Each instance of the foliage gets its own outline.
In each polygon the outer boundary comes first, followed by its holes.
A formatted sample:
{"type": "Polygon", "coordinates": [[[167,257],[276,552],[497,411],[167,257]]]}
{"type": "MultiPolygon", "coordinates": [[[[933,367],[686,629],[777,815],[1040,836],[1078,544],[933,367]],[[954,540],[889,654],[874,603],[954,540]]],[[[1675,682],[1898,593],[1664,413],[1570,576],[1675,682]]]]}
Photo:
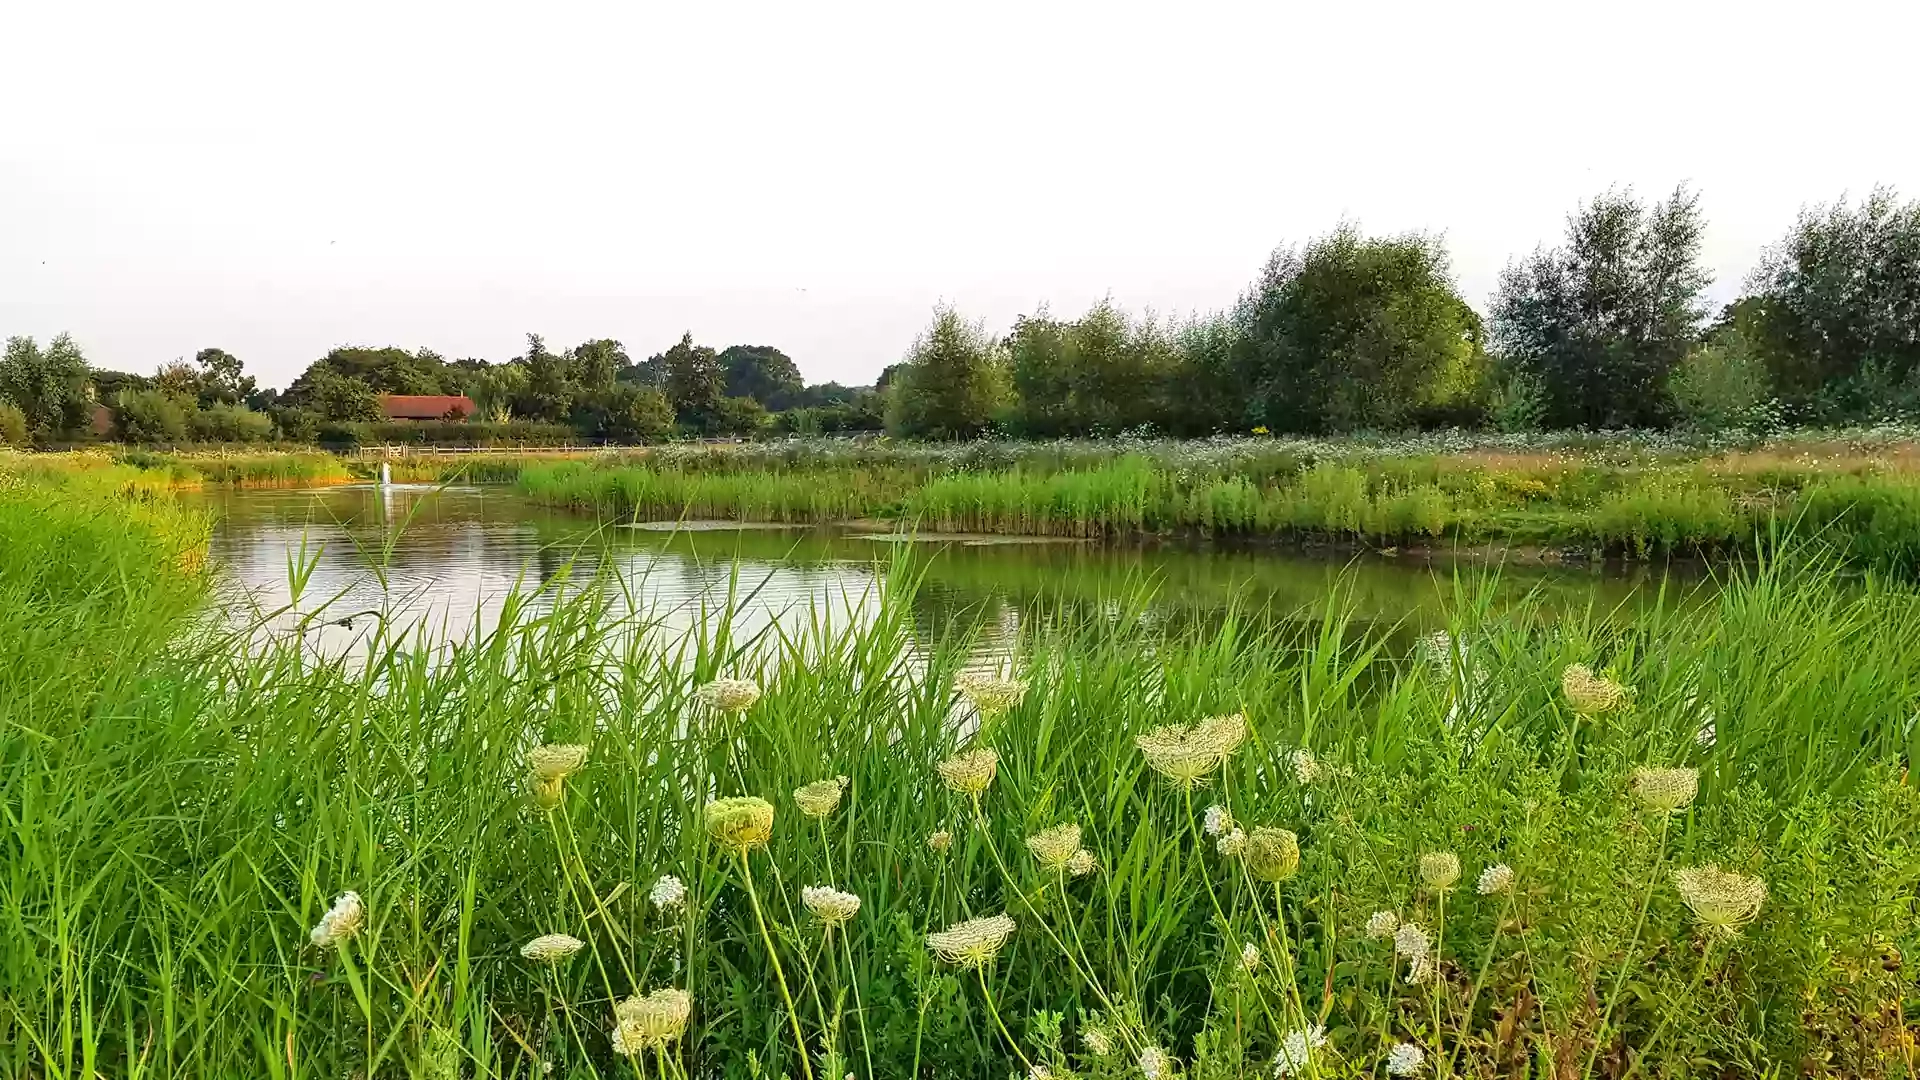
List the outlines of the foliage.
{"type": "MultiPolygon", "coordinates": [[[[1920,383],[1920,199],[1901,204],[1891,188],[1877,188],[1856,207],[1844,200],[1803,211],[1785,239],[1772,249],[1750,280],[1739,317],[1761,347],[1776,386],[1795,401],[1807,402],[1824,388],[1866,381],[1886,388],[1920,383]]],[[[1871,393],[1855,415],[1882,416],[1871,393]]]]}
{"type": "MultiPolygon", "coordinates": [[[[1264,1075],[1296,1030],[1312,1076],[1375,1076],[1395,1043],[1421,1046],[1432,1076],[1764,1076],[1793,1061],[1838,1077],[1911,1077],[1907,961],[1918,933],[1920,798],[1907,778],[1920,614],[1912,593],[1762,567],[1708,601],[1617,612],[1492,609],[1470,581],[1457,581],[1445,636],[1423,639],[1337,613],[1307,624],[1256,610],[1200,621],[1149,618],[1139,593],[1118,593],[1090,611],[1023,611],[1010,654],[985,651],[990,640],[921,640],[906,574],[852,620],[827,611],[760,634],[720,613],[665,634],[664,612],[617,613],[614,580],[554,580],[426,663],[407,628],[376,617],[363,661],[318,663],[299,634],[192,619],[207,528],[117,469],[75,490],[0,483],[0,758],[8,768],[0,975],[12,998],[0,1074],[603,1076],[633,1070],[612,1052],[613,1002],[669,986],[690,994],[691,1012],[646,1068],[670,1077],[881,1076],[1135,1075],[1149,1045],[1196,1079],[1264,1075]],[[1732,935],[1699,924],[1671,872],[1712,863],[1765,881],[1758,917],[1732,935]],[[1242,713],[1207,727],[1206,788],[1183,788],[1155,773],[1138,742],[1160,725],[1242,713]],[[773,811],[765,847],[736,853],[709,840],[702,807],[713,794],[762,796],[773,811]],[[977,972],[937,961],[925,938],[955,922],[1006,912],[1012,936],[977,972]],[[1268,884],[1218,843],[1240,829],[1288,829],[1299,855],[1268,884]],[[1632,794],[1636,768],[1696,769],[1697,792],[1679,814],[1651,813],[1632,794]],[[959,694],[961,668],[986,663],[1025,682],[1006,713],[983,719],[959,694]],[[1619,712],[1576,715],[1560,689],[1574,663],[1628,688],[1619,712]],[[587,746],[585,765],[536,803],[526,756],[543,743],[587,746]],[[998,766],[977,799],[948,791],[935,767],[962,749],[994,749],[998,766]],[[1023,841],[1065,824],[1091,859],[1084,876],[1044,869],[1023,841]],[[716,716],[696,690],[721,675],[753,677],[765,693],[743,713],[716,716]],[[828,935],[801,900],[808,884],[857,893],[861,907],[828,935]],[[1419,958],[1367,928],[1381,911],[1421,927],[1419,958]],[[323,948],[310,932],[349,890],[361,917],[323,948]],[[815,821],[789,793],[840,776],[841,802],[815,821]],[[583,943],[572,958],[537,964],[521,947],[556,932],[583,943]],[[1422,875],[1423,856],[1446,853],[1465,871],[1450,888],[1422,875]]],[[[342,614],[314,596],[296,614],[309,622],[342,614]]]]}
{"type": "Polygon", "coordinates": [[[121,391],[111,405],[115,435],[123,441],[137,443],[174,443],[186,441],[189,433],[187,409],[175,395],[160,389],[121,391]]]}
{"type": "Polygon", "coordinates": [[[888,430],[898,434],[931,439],[970,438],[986,430],[998,409],[1005,403],[1009,391],[1004,359],[980,325],[967,322],[951,307],[937,308],[932,323],[914,345],[905,364],[897,370],[889,386],[888,430]]]}
{"type": "Polygon", "coordinates": [[[742,436],[749,436],[757,433],[768,425],[767,410],[754,398],[729,396],[720,398],[707,419],[707,429],[711,434],[742,436]]]}
{"type": "Polygon", "coordinates": [[[793,360],[780,350],[771,346],[733,345],[720,352],[717,358],[723,372],[723,392],[726,397],[752,398],[769,412],[785,410],[798,404],[805,388],[801,373],[793,360]]]}
{"type": "Polygon", "coordinates": [[[10,400],[0,396],[0,446],[15,447],[25,447],[29,441],[29,431],[27,418],[23,411],[10,400]]]}
{"type": "Polygon", "coordinates": [[[658,358],[664,375],[664,389],[680,423],[693,427],[702,427],[711,422],[723,395],[725,376],[715,352],[710,347],[694,345],[688,332],[681,340],[658,358]]]}
{"type": "Polygon", "coordinates": [[[1334,431],[1405,426],[1428,413],[1464,406],[1480,383],[1485,365],[1479,318],[1454,290],[1445,250],[1437,238],[1415,234],[1385,239],[1368,239],[1350,225],[1297,251],[1285,249],[1276,252],[1236,314],[1242,329],[1232,363],[1240,385],[1248,389],[1247,422],[1283,431],[1334,431]]]}
{"type": "Polygon", "coordinates": [[[576,408],[574,426],[590,437],[621,444],[638,444],[655,441],[669,436],[675,429],[675,414],[665,395],[656,388],[625,382],[616,385],[576,408]]]}
{"type": "Polygon", "coordinates": [[[1505,360],[1540,377],[1548,395],[1545,421],[1549,426],[1603,428],[1657,425],[1663,421],[1663,393],[1670,372],[1694,344],[1703,317],[1702,294],[1710,278],[1699,257],[1705,225],[1698,195],[1683,187],[1649,209],[1627,192],[1604,193],[1569,218],[1566,247],[1541,251],[1505,269],[1493,304],[1491,337],[1505,360]]]}
{"type": "Polygon", "coordinates": [[[425,445],[467,447],[532,447],[566,445],[579,441],[579,433],[570,425],[516,421],[503,423],[438,421],[434,422],[394,422],[339,425],[333,440],[349,445],[425,445]]]}
{"type": "Polygon", "coordinates": [[[1022,434],[1041,437],[1116,433],[1147,428],[1161,421],[1168,383],[1176,362],[1173,344],[1152,320],[1132,321],[1110,302],[1105,300],[1076,321],[1060,322],[1044,312],[1017,320],[1005,346],[1015,400],[1010,425],[1022,434]]]}
{"type": "Polygon", "coordinates": [[[6,340],[4,353],[0,353],[0,397],[11,401],[24,417],[31,440],[45,440],[85,429],[91,407],[86,395],[88,365],[80,349],[67,333],[54,337],[43,350],[32,337],[11,337],[6,340]]]}
{"type": "Polygon", "coordinates": [[[1767,426],[1775,417],[1767,407],[1772,400],[1765,363],[1748,338],[1734,325],[1717,330],[1708,340],[1690,351],[1672,373],[1669,390],[1681,417],[1687,423],[1707,429],[1753,428],[1767,426]]]}

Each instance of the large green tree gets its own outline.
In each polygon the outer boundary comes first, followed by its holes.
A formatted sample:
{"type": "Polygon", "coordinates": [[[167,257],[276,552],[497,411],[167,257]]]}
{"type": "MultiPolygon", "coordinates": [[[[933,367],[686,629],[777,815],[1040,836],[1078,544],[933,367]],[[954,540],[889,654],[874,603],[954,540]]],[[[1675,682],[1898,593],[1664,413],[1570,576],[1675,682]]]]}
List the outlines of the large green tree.
{"type": "Polygon", "coordinates": [[[82,431],[88,423],[91,404],[87,396],[90,369],[82,352],[69,334],[61,333],[42,348],[30,337],[9,337],[0,356],[0,398],[10,401],[23,414],[30,437],[38,441],[82,431]]]}
{"type": "Polygon", "coordinates": [[[400,348],[338,347],[310,366],[289,387],[286,396],[293,405],[312,409],[320,379],[332,377],[356,384],[368,394],[434,395],[452,392],[447,367],[438,355],[427,349],[412,353],[400,348]]]}
{"type": "Polygon", "coordinates": [[[714,350],[709,347],[694,344],[689,333],[685,333],[679,342],[655,358],[664,377],[664,390],[681,423],[689,426],[704,427],[716,416],[724,389],[724,373],[714,350]]]}
{"type": "Polygon", "coordinates": [[[1877,188],[1857,207],[1844,200],[1803,211],[1785,239],[1769,251],[1748,282],[1748,293],[1728,314],[1727,320],[1756,342],[1778,392],[1797,403],[1823,398],[1840,408],[1869,413],[1885,406],[1890,395],[1905,393],[1920,402],[1920,200],[1901,204],[1892,188],[1877,188]]]}
{"type": "Polygon", "coordinates": [[[1697,194],[1681,186],[1668,199],[1649,208],[1627,192],[1604,193],[1569,217],[1566,246],[1541,250],[1505,270],[1492,305],[1492,337],[1495,347],[1516,372],[1536,377],[1545,394],[1544,419],[1549,426],[1621,427],[1654,425],[1667,419],[1667,384],[1670,373],[1698,340],[1705,314],[1703,294],[1711,279],[1700,258],[1705,222],[1697,194]]]}
{"type": "Polygon", "coordinates": [[[1279,249],[1237,311],[1240,330],[1233,342],[1232,371],[1246,401],[1245,423],[1289,431],[1342,431],[1403,426],[1466,403],[1480,383],[1484,363],[1480,319],[1455,291],[1445,250],[1437,238],[1420,234],[1370,239],[1349,225],[1300,249],[1279,249]]]}
{"type": "Polygon", "coordinates": [[[1004,360],[981,326],[967,321],[950,307],[937,308],[933,321],[892,376],[887,424],[889,430],[904,436],[942,439],[969,438],[985,431],[1010,394],[1004,360]]]}
{"type": "Polygon", "coordinates": [[[1109,301],[1102,301],[1078,320],[1064,322],[1051,318],[1045,311],[1018,319],[1006,342],[1009,372],[1016,399],[1011,421],[1022,433],[1039,436],[1100,434],[1164,425],[1163,392],[1179,358],[1175,344],[1153,320],[1131,320],[1109,301]]]}
{"type": "Polygon", "coordinates": [[[633,364],[622,343],[613,339],[597,339],[580,344],[572,350],[579,391],[584,394],[600,394],[611,390],[619,376],[633,364]]]}
{"type": "Polygon", "coordinates": [[[798,405],[805,383],[795,362],[778,348],[761,345],[733,345],[720,352],[717,358],[723,372],[725,396],[751,398],[772,412],[787,409],[798,405]]]}
{"type": "Polygon", "coordinates": [[[203,348],[196,353],[195,362],[202,372],[199,389],[199,402],[204,407],[219,404],[235,405],[247,402],[258,393],[257,381],[245,373],[242,361],[220,348],[203,348]]]}

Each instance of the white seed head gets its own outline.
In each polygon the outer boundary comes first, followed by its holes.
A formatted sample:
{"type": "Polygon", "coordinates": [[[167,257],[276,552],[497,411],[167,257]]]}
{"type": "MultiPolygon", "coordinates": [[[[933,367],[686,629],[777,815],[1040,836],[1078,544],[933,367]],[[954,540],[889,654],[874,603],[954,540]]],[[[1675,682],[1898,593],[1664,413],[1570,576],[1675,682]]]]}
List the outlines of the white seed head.
{"type": "Polygon", "coordinates": [[[1451,888],[1459,880],[1461,868],[1458,856],[1451,852],[1430,852],[1420,856],[1418,864],[1419,877],[1424,884],[1431,889],[1443,891],[1451,888]]]}
{"type": "Polygon", "coordinates": [[[1670,768],[1639,767],[1631,775],[1629,790],[1641,807],[1651,813],[1674,814],[1686,809],[1694,800],[1698,791],[1698,773],[1696,769],[1682,767],[1670,768]]]}
{"type": "Polygon", "coordinates": [[[710,707],[725,713],[739,713],[748,709],[760,699],[762,693],[757,683],[749,679],[719,678],[696,689],[695,695],[698,700],[710,707]]]}
{"type": "Polygon", "coordinates": [[[1400,1077],[1415,1075],[1420,1069],[1425,1059],[1424,1051],[1418,1046],[1410,1043],[1400,1043],[1393,1046],[1386,1057],[1386,1070],[1389,1075],[1400,1077]]]}
{"type": "Polygon", "coordinates": [[[967,920],[927,936],[928,947],[942,960],[964,968],[981,969],[993,961],[1004,947],[1017,927],[1013,919],[1003,914],[967,920]]]}
{"type": "Polygon", "coordinates": [[[1402,922],[1393,933],[1394,947],[1397,955],[1417,962],[1426,956],[1430,947],[1430,939],[1421,927],[1411,922],[1402,922]]]}
{"type": "Polygon", "coordinates": [[[533,939],[522,946],[519,953],[525,958],[534,962],[551,963],[566,959],[578,952],[585,945],[581,940],[565,934],[548,934],[533,939]]]}
{"type": "Polygon", "coordinates": [[[954,756],[937,764],[936,770],[949,788],[961,794],[977,796],[990,786],[996,775],[999,756],[993,748],[981,747],[954,756]]]}
{"type": "Polygon", "coordinates": [[[1138,1066],[1146,1080],[1169,1080],[1172,1074],[1173,1061],[1165,1051],[1156,1046],[1149,1046],[1139,1055],[1138,1066]]]}
{"type": "Polygon", "coordinates": [[[1675,887],[1702,927],[1710,933],[1727,938],[1738,936],[1742,928],[1757,916],[1767,896],[1767,888],[1763,879],[1720,869],[1717,865],[1710,864],[1695,868],[1684,868],[1673,871],[1672,877],[1675,887]]]}
{"type": "Polygon", "coordinates": [[[1476,885],[1477,892],[1482,895],[1504,895],[1511,892],[1514,884],[1514,871],[1506,864],[1495,864],[1485,868],[1479,876],[1476,885]]]}
{"type": "Polygon", "coordinates": [[[979,672],[963,672],[956,675],[953,685],[956,692],[970,703],[983,716],[995,716],[1006,712],[1020,703],[1027,689],[1027,684],[1022,680],[979,672]]]}
{"type": "Polygon", "coordinates": [[[1315,1052],[1326,1043],[1327,1037],[1323,1026],[1315,1025],[1311,1027],[1293,1030],[1284,1037],[1273,1065],[1273,1076],[1284,1077],[1306,1074],[1311,1069],[1315,1052]]]}
{"type": "Polygon", "coordinates": [[[1401,924],[1396,912],[1381,910],[1370,916],[1365,926],[1365,933],[1369,938],[1378,939],[1393,936],[1401,924]]]}
{"type": "Polygon", "coordinates": [[[338,896],[328,911],[323,914],[319,922],[310,933],[311,944],[321,948],[334,947],[356,935],[363,927],[365,919],[365,909],[359,894],[353,891],[347,891],[338,896]]]}
{"type": "Polygon", "coordinates": [[[1232,829],[1217,841],[1216,847],[1221,856],[1232,857],[1239,857],[1245,853],[1248,845],[1248,836],[1244,831],[1236,827],[1232,829]]]}
{"type": "Polygon", "coordinates": [[[529,769],[535,779],[543,781],[561,781],[577,772],[584,766],[589,754],[589,747],[578,744],[544,744],[529,751],[526,758],[529,769]]]}
{"type": "Polygon", "coordinates": [[[1300,748],[1292,751],[1289,757],[1290,764],[1298,784],[1311,785],[1321,777],[1324,770],[1310,749],[1300,748]]]}
{"type": "Polygon", "coordinates": [[[1095,872],[1098,868],[1098,861],[1090,850],[1082,848],[1076,851],[1067,864],[1066,869],[1073,877],[1082,877],[1095,872]]]}
{"type": "Polygon", "coordinates": [[[936,853],[946,853],[951,847],[953,840],[952,834],[946,830],[936,830],[927,837],[926,844],[929,849],[936,853]]]}
{"type": "Polygon", "coordinates": [[[615,1004],[615,1051],[630,1056],[646,1049],[662,1047],[678,1039],[684,1032],[691,1014],[691,997],[687,992],[676,988],[661,988],[643,997],[634,996],[615,1004]]]}
{"type": "Polygon", "coordinates": [[[1218,836],[1232,829],[1234,825],[1230,812],[1222,805],[1216,804],[1208,807],[1205,811],[1203,817],[1203,825],[1205,833],[1210,836],[1218,836]]]}
{"type": "Polygon", "coordinates": [[[673,875],[663,875],[654,884],[649,893],[649,899],[657,910],[663,912],[680,908],[686,903],[687,889],[681,880],[673,875]]]}
{"type": "Polygon", "coordinates": [[[809,886],[802,889],[802,902],[809,912],[822,923],[830,927],[841,925],[850,920],[860,910],[861,898],[854,894],[823,886],[809,886]]]}
{"type": "Polygon", "coordinates": [[[793,791],[794,802],[804,815],[822,820],[831,815],[838,807],[849,782],[845,776],[813,782],[793,791]]]}
{"type": "Polygon", "coordinates": [[[1598,715],[1617,710],[1629,702],[1632,692],[1617,681],[1596,675],[1586,664],[1573,664],[1564,669],[1562,676],[1562,692],[1573,711],[1583,715],[1598,715]]]}
{"type": "Polygon", "coordinates": [[[1106,1057],[1112,1054],[1114,1048],[1110,1037],[1102,1027],[1087,1027],[1081,1034],[1081,1041],[1087,1051],[1097,1057],[1106,1057]]]}
{"type": "Polygon", "coordinates": [[[1135,741],[1150,767],[1178,787],[1190,789],[1204,784],[1210,776],[1246,739],[1248,732],[1246,719],[1241,713],[1208,718],[1192,725],[1164,725],[1137,737],[1135,741]]]}
{"type": "Polygon", "coordinates": [[[1080,848],[1081,828],[1078,824],[1063,824],[1042,831],[1026,838],[1025,844],[1044,870],[1057,872],[1064,870],[1080,848]]]}
{"type": "Polygon", "coordinates": [[[1249,942],[1243,944],[1240,955],[1240,963],[1243,970],[1253,972],[1258,970],[1261,962],[1261,955],[1259,949],[1253,943],[1249,942]]]}

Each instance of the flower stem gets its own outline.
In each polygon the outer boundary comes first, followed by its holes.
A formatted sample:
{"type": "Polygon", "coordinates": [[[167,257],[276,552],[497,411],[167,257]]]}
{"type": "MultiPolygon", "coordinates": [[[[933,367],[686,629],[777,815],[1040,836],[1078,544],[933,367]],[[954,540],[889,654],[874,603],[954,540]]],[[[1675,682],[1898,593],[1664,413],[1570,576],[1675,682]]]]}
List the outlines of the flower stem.
{"type": "Polygon", "coordinates": [[[975,969],[990,1013],[1001,1033],[1031,1075],[1033,1066],[1005,1026],[994,1003],[983,965],[975,969]]]}
{"type": "Polygon", "coordinates": [[[811,1067],[804,1036],[799,1023],[797,1011],[767,926],[751,873],[750,862],[746,851],[742,848],[737,854],[758,927],[769,956],[786,1008],[805,1080],[813,1080],[811,1067]]]}

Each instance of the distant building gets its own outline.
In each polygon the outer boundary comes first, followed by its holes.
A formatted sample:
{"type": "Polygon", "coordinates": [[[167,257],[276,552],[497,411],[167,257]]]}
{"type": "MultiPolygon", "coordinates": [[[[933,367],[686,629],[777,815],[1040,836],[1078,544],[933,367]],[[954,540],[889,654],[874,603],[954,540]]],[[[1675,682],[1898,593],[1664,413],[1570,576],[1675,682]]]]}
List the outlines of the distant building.
{"type": "Polygon", "coordinates": [[[378,401],[384,417],[391,421],[436,421],[446,419],[466,420],[478,411],[474,401],[466,395],[381,395],[378,401]]]}
{"type": "Polygon", "coordinates": [[[114,414],[108,406],[96,403],[90,406],[89,429],[94,436],[103,438],[111,435],[114,430],[114,414]]]}

